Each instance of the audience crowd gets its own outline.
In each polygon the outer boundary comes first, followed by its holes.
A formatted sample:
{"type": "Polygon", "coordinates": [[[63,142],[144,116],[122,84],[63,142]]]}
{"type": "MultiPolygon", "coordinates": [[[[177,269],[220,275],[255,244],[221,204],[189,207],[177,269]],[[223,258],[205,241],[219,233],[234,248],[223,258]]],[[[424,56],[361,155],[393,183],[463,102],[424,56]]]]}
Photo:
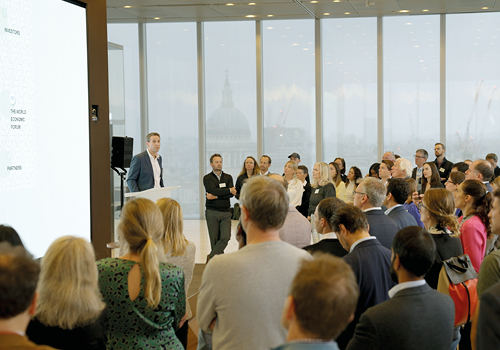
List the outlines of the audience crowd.
{"type": "Polygon", "coordinates": [[[436,142],[433,162],[425,149],[416,150],[413,163],[389,151],[363,175],[356,165],[347,165],[343,158],[313,164],[311,175],[297,153],[292,153],[281,172],[273,173],[269,155],[262,156],[259,163],[252,155],[246,158],[235,185],[223,189],[211,183],[223,176],[221,155],[215,153],[210,161],[215,173],[205,176],[206,197],[208,214],[217,226],[230,215],[229,198],[234,196],[239,200],[238,252],[223,254],[229,236],[210,253],[203,273],[195,310],[190,308],[187,297],[194,270],[196,246],[184,236],[182,208],[174,199],[164,198],[155,203],[144,198],[130,199],[123,208],[118,226],[120,257],[97,260],[92,245],[81,237],[63,236],[54,241],[40,261],[33,259],[14,228],[0,224],[0,350],[13,349],[187,349],[189,322],[195,318],[199,326],[198,349],[277,349],[281,350],[322,349],[500,349],[500,229],[500,171],[497,154],[490,153],[483,159],[453,163],[446,159],[446,145],[436,142]],[[442,288],[457,285],[448,271],[451,261],[465,262],[461,269],[467,272],[469,302],[452,298],[442,288]],[[456,321],[465,304],[469,314],[466,321],[456,321]]]}

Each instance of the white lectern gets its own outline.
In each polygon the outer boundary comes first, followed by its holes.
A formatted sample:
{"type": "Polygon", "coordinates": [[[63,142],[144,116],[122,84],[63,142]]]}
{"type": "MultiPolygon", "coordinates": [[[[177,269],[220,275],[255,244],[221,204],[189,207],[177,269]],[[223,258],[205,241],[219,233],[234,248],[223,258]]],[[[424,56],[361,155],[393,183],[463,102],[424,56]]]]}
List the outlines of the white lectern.
{"type": "Polygon", "coordinates": [[[126,192],[125,197],[130,197],[145,198],[149,199],[154,202],[161,198],[170,198],[170,194],[171,190],[176,188],[180,188],[182,186],[174,186],[170,187],[166,187],[149,189],[144,191],[127,193],[126,192]]]}

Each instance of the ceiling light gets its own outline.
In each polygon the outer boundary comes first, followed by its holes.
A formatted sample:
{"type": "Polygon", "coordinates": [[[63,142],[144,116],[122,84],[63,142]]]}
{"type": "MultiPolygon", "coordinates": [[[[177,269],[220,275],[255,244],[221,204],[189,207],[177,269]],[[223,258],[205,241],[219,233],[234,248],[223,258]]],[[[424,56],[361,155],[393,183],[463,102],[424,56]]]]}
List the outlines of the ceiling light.
{"type": "Polygon", "coordinates": [[[327,16],[331,14],[329,13],[324,13],[323,15],[327,16]]]}
{"type": "Polygon", "coordinates": [[[339,0],[333,0],[333,2],[342,2],[339,0]]]}
{"type": "Polygon", "coordinates": [[[406,13],[410,11],[408,10],[401,10],[398,12],[402,13],[406,13]]]}
{"type": "Polygon", "coordinates": [[[268,27],[265,29],[269,29],[270,30],[274,28],[272,27],[268,27]]]}
{"type": "Polygon", "coordinates": [[[157,20],[161,18],[160,17],[156,17],[153,19],[157,20]]]}
{"type": "Polygon", "coordinates": [[[124,6],[124,8],[131,8],[133,6],[124,6]]]}
{"type": "Polygon", "coordinates": [[[406,25],[411,25],[413,23],[406,23],[406,25]]]}
{"type": "Polygon", "coordinates": [[[483,10],[489,9],[489,7],[482,7],[483,10]]]}
{"type": "Polygon", "coordinates": [[[425,9],[421,11],[425,12],[428,12],[430,10],[427,9],[425,9]]]}
{"type": "Polygon", "coordinates": [[[350,14],[350,12],[346,12],[343,14],[348,15],[350,14]]]}
{"type": "Polygon", "coordinates": [[[227,3],[226,6],[232,6],[235,4],[231,3],[227,3]]]}
{"type": "Polygon", "coordinates": [[[310,1],[311,4],[316,4],[318,2],[316,1],[310,1]]]}
{"type": "Polygon", "coordinates": [[[267,17],[273,17],[273,15],[267,15],[267,17]]]}
{"type": "Polygon", "coordinates": [[[251,18],[255,17],[255,15],[247,15],[244,17],[251,18]]]}
{"type": "Polygon", "coordinates": [[[249,3],[248,5],[252,6],[257,4],[255,3],[249,3]]]}

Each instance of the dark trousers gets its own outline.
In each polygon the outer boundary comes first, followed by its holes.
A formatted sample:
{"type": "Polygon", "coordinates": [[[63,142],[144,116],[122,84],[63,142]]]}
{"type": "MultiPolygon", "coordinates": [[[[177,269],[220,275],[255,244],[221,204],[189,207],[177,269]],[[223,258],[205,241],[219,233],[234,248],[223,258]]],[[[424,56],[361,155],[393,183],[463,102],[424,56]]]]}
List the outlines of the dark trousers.
{"type": "Polygon", "coordinates": [[[209,255],[211,259],[214,255],[223,254],[226,247],[230,239],[231,235],[231,212],[225,212],[213,210],[206,210],[206,218],[211,247],[212,251],[209,255]]]}
{"type": "Polygon", "coordinates": [[[175,333],[177,337],[182,344],[185,350],[186,348],[187,350],[188,340],[188,333],[189,327],[187,319],[186,321],[182,327],[178,329],[177,330],[175,333]]]}

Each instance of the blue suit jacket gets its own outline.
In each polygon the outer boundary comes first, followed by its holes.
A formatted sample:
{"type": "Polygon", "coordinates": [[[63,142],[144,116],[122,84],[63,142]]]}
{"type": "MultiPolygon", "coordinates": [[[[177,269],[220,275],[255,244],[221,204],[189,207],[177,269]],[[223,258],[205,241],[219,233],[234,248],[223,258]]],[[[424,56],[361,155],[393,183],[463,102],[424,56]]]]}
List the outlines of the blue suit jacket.
{"type": "Polygon", "coordinates": [[[385,214],[382,209],[377,210],[372,210],[365,212],[369,225],[369,232],[371,236],[375,236],[382,245],[388,249],[391,249],[393,239],[396,234],[399,230],[397,223],[392,219],[385,214]]]}
{"type": "MultiPolygon", "coordinates": [[[[130,168],[128,173],[127,182],[130,192],[137,192],[146,190],[150,189],[154,187],[154,177],[153,168],[147,150],[143,152],[136,155],[132,158],[130,168]]],[[[164,188],[163,180],[163,176],[162,159],[160,156],[158,159],[161,171],[160,176],[160,186],[164,188]]]]}
{"type": "Polygon", "coordinates": [[[354,337],[349,344],[347,350],[367,350],[390,349],[418,350],[422,349],[449,350],[453,339],[455,309],[453,300],[449,297],[426,285],[404,289],[396,293],[393,298],[369,309],[363,314],[356,328],[354,337]]]}
{"type": "Polygon", "coordinates": [[[356,277],[359,286],[360,294],[354,319],[336,340],[340,349],[345,349],[349,341],[352,337],[356,326],[362,313],[371,307],[389,299],[388,292],[395,284],[390,276],[391,256],[391,251],[381,245],[377,239],[362,242],[357,245],[352,252],[343,257],[343,258],[351,267],[356,277]]]}
{"type": "Polygon", "coordinates": [[[405,210],[403,206],[399,206],[399,207],[394,208],[387,216],[394,220],[397,223],[398,227],[398,231],[408,226],[418,226],[418,225],[414,217],[409,213],[405,210]]]}

